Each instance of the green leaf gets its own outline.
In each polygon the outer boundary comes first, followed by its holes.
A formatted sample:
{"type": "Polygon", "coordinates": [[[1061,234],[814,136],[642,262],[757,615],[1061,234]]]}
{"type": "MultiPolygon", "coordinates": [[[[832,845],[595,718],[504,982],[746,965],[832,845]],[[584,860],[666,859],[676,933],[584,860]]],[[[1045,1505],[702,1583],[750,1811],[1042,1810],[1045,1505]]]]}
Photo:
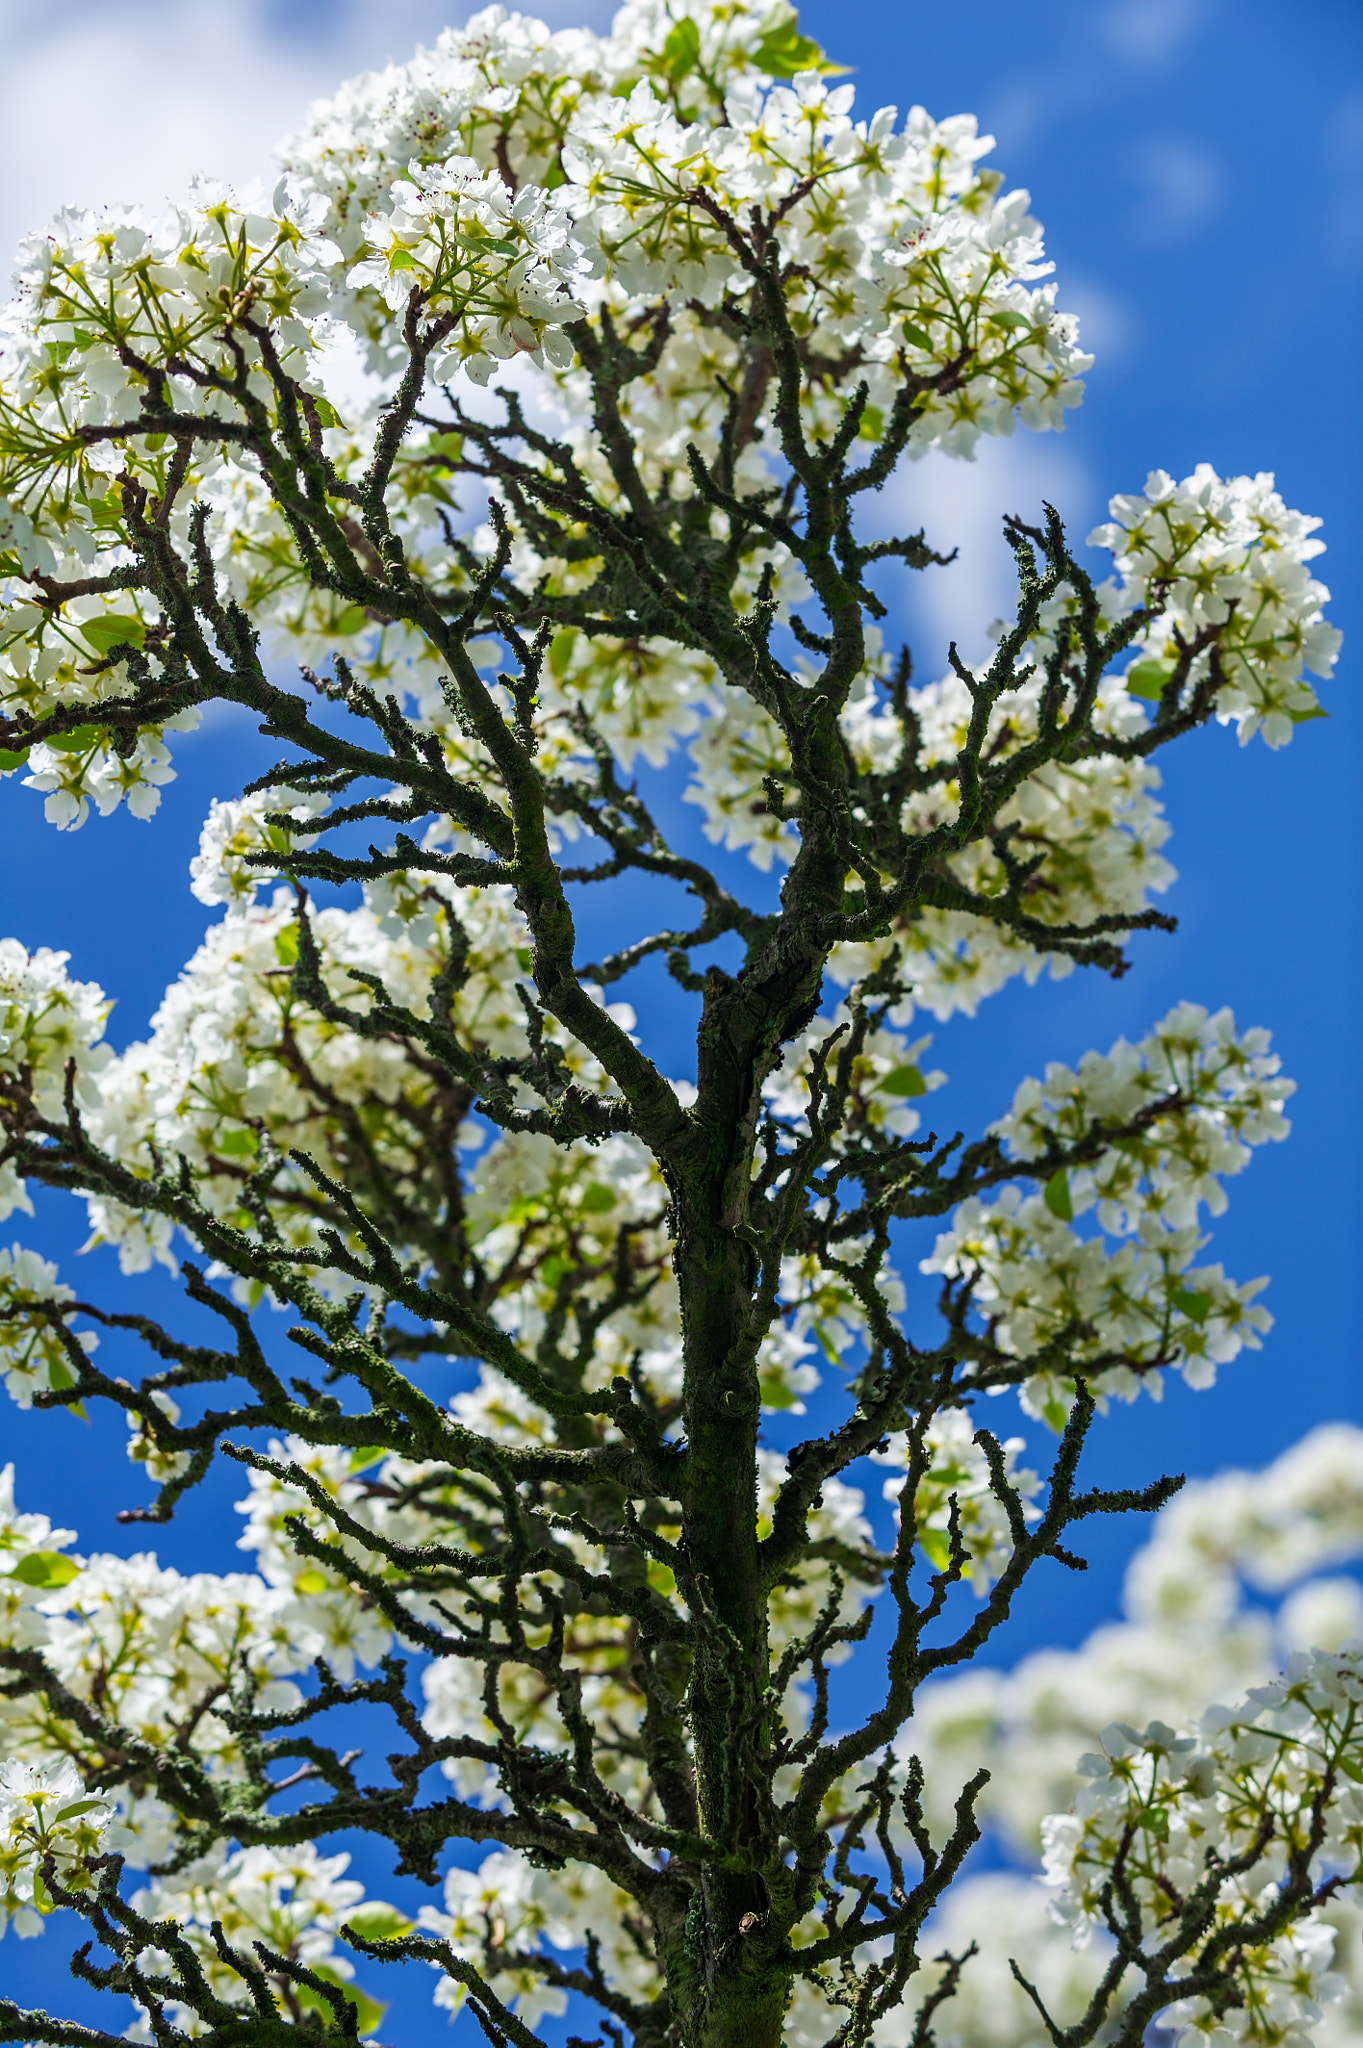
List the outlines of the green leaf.
{"type": "Polygon", "coordinates": [[[583,1190],[579,1203],[580,1210],[589,1213],[602,1213],[615,1207],[616,1197],[614,1191],[605,1185],[598,1183],[591,1183],[583,1190]]]}
{"type": "Polygon", "coordinates": [[[78,1574],[81,1568],[74,1559],[54,1551],[35,1551],[24,1557],[9,1576],[24,1585],[45,1590],[57,1590],[69,1584],[78,1574]]]}
{"type": "Polygon", "coordinates": [[[1048,1210],[1060,1220],[1068,1223],[1073,1220],[1073,1210],[1067,1172],[1060,1168],[1052,1175],[1043,1188],[1043,1200],[1048,1210]]]}
{"type": "Polygon", "coordinates": [[[332,630],[342,636],[349,637],[363,631],[371,622],[365,609],[359,605],[351,605],[344,608],[334,620],[332,630]]]}
{"type": "Polygon", "coordinates": [[[1168,1810],[1163,1807],[1157,1807],[1148,1811],[1144,1817],[1144,1824],[1147,1832],[1161,1842],[1168,1842],[1170,1829],[1168,1810]]]}
{"type": "Polygon", "coordinates": [[[1030,329],[1034,323],[1030,317],[1011,309],[999,309],[989,313],[988,318],[994,326],[1006,329],[1030,329]]]}
{"type": "Polygon", "coordinates": [[[778,1370],[759,1376],[760,1399],[763,1407],[772,1412],[782,1412],[796,1406],[800,1398],[786,1385],[778,1370]]]}
{"type": "Polygon", "coordinates": [[[916,1065],[902,1065],[893,1070],[879,1082],[879,1091],[903,1097],[916,1097],[927,1093],[926,1082],[916,1065]]]}
{"type": "Polygon", "coordinates": [[[533,951],[529,948],[516,948],[516,957],[519,968],[524,973],[531,973],[533,966],[533,951]]]}
{"type": "Polygon", "coordinates": [[[1301,711],[1292,711],[1288,713],[1293,724],[1299,724],[1317,719],[1327,718],[1331,715],[1322,707],[1316,704],[1309,709],[1301,711]]]}
{"type": "Polygon", "coordinates": [[[447,231],[450,240],[475,255],[491,252],[506,257],[515,257],[525,252],[519,245],[511,241],[480,235],[475,236],[464,233],[450,226],[447,231]]]}
{"type": "Polygon", "coordinates": [[[1069,1410],[1063,1401],[1056,1396],[1044,1401],[1041,1411],[1043,1421],[1057,1435],[1063,1434],[1068,1422],[1069,1410]]]}
{"type": "Polygon", "coordinates": [[[391,250],[388,258],[390,273],[413,270],[415,266],[415,259],[412,253],[404,247],[399,246],[391,250]]]}
{"type": "MultiPolygon", "coordinates": [[[[52,1391],[64,1391],[76,1385],[76,1377],[65,1359],[58,1356],[51,1359],[49,1366],[49,1383],[52,1391]]],[[[88,1423],[88,1416],[83,1404],[78,1401],[67,1406],[65,1411],[88,1423]]]]}
{"type": "Polygon", "coordinates": [[[936,1570],[946,1570],[951,1563],[949,1533],[938,1529],[928,1528],[917,1531],[917,1543],[936,1570]]]}
{"type": "Polygon", "coordinates": [[[1123,679],[1129,694],[1150,701],[1159,702],[1166,684],[1173,671],[1171,665],[1148,658],[1136,664],[1127,671],[1123,679]]]}
{"type": "Polygon", "coordinates": [[[394,1906],[381,1900],[364,1901],[348,1918],[345,1926],[367,1941],[375,1941],[399,1939],[412,1931],[416,1923],[394,1906]]]}
{"type": "Polygon", "coordinates": [[[333,406],[325,397],[315,394],[309,394],[319,424],[325,428],[338,428],[343,426],[343,422],[333,406]]]}
{"type": "Polygon", "coordinates": [[[109,612],[80,622],[79,630],[89,645],[102,657],[107,656],[116,645],[126,644],[139,649],[144,645],[146,630],[143,620],[137,614],[121,614],[109,612]]]}
{"type": "Polygon", "coordinates": [[[1211,1297],[1201,1292],[1180,1288],[1174,1291],[1171,1298],[1175,1306],[1191,1320],[1200,1325],[1204,1322],[1211,1307],[1211,1297]]]}
{"type": "Polygon", "coordinates": [[[240,1129],[221,1134],[213,1149],[222,1157],[236,1159],[254,1156],[258,1150],[259,1142],[256,1132],[250,1129],[240,1129]]]}
{"type": "Polygon", "coordinates": [[[902,324],[901,330],[905,340],[926,350],[931,350],[932,344],[930,337],[926,331],[914,323],[906,320],[902,324]]]}
{"type": "Polygon", "coordinates": [[[665,41],[661,52],[663,68],[672,82],[679,82],[691,72],[699,61],[701,50],[701,38],[698,26],[689,16],[684,16],[674,24],[665,41]]]}
{"type": "Polygon", "coordinates": [[[848,67],[830,62],[817,42],[798,33],[798,13],[788,6],[767,17],[769,25],[752,52],[752,59],[758,67],[776,79],[789,79],[803,71],[816,71],[827,76],[843,74],[848,67]]]}
{"type": "Polygon", "coordinates": [[[332,1583],[322,1571],[313,1565],[299,1575],[295,1582],[295,1591],[305,1595],[315,1595],[329,1590],[332,1583]]]}
{"type": "Polygon", "coordinates": [[[54,750],[61,753],[85,752],[97,745],[100,735],[100,728],[88,725],[79,727],[62,734],[51,736],[45,743],[54,750]]]}
{"type": "Polygon", "coordinates": [[[884,415],[881,409],[868,404],[863,410],[858,429],[859,437],[870,441],[877,441],[882,437],[884,429],[884,415]]]}
{"type": "MultiPolygon", "coordinates": [[[[374,2033],[381,2023],[387,2008],[386,2004],[374,1999],[343,1978],[333,1966],[322,1963],[311,1965],[314,1975],[341,1990],[345,2001],[356,2009],[357,2035],[362,2039],[374,2033]]],[[[329,2002],[321,1993],[303,1985],[297,1985],[291,1988],[300,2006],[307,2010],[318,2011],[328,2029],[335,2023],[329,2002]]]]}
{"type": "Polygon", "coordinates": [[[577,636],[576,629],[566,628],[555,634],[548,651],[548,666],[551,674],[557,678],[562,678],[569,668],[577,636]]]}
{"type": "Polygon", "coordinates": [[[0,748],[0,773],[10,772],[26,764],[29,757],[29,749],[14,751],[0,748]]]}
{"type": "Polygon", "coordinates": [[[76,1818],[96,1808],[105,1806],[107,1802],[98,1798],[88,1798],[67,1805],[59,1809],[53,1819],[64,1821],[76,1818]]]}
{"type": "Polygon", "coordinates": [[[290,924],[277,933],[274,940],[274,950],[281,965],[291,967],[297,963],[299,952],[299,929],[296,922],[290,924]]]}
{"type": "Polygon", "coordinates": [[[114,483],[102,498],[93,498],[87,501],[94,526],[98,529],[117,527],[121,522],[123,515],[121,487],[114,483]]]}
{"type": "Polygon", "coordinates": [[[356,1472],[369,1468],[390,1454],[385,1446],[364,1446],[355,1449],[352,1453],[349,1462],[349,1471],[356,1472]]]}

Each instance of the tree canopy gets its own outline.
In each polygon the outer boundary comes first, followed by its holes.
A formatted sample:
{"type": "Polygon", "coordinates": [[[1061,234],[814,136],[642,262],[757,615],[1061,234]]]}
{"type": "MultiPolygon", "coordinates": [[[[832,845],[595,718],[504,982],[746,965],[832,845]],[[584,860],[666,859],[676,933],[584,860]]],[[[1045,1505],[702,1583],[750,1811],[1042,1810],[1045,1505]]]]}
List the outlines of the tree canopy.
{"type": "MultiPolygon", "coordinates": [[[[107,997],[58,954],[0,940],[0,1215],[30,1208],[29,1186],[70,1192],[129,1274],[162,1263],[181,1285],[160,1318],[81,1296],[32,1248],[0,1254],[0,1374],[23,1405],[122,1408],[161,1524],[222,1457],[242,1465],[253,1572],[183,1575],[151,1558],[71,1555],[74,1534],[7,1505],[0,1551],[0,1881],[18,1933],[69,1907],[90,1924],[76,1977],[134,2002],[142,2042],[337,2043],[381,2035],[380,1965],[434,1965],[437,2003],[519,2048],[565,2008],[636,2048],[953,2042],[970,2007],[974,1934],[948,1898],[992,1808],[991,1736],[934,1739],[932,1693],[988,1644],[1034,1566],[1079,1569],[1086,1521],[1165,1507],[1179,1479],[1104,1491],[1081,1476],[1094,1416],[1181,1376],[1201,1388],[1269,1326],[1260,1291],[1202,1258],[1227,1179],[1288,1128],[1268,1033],[1183,1002],[1135,1040],[1000,1087],[998,1119],[974,1136],[937,1127],[924,1019],[966,1014],[1015,977],[1123,971],[1132,933],[1170,928],[1156,755],[1212,720],[1276,749],[1314,718],[1339,644],[1309,565],[1322,545],[1268,476],[1150,475],[1081,546],[1048,505],[1006,517],[1018,595],[989,660],[922,683],[882,633],[896,578],[950,561],[951,534],[885,532],[883,487],[930,449],[968,460],[982,435],[1060,429],[1088,368],[1022,191],[1007,191],[971,118],[854,111],[852,89],[786,6],[629,0],[606,37],[487,10],[406,65],[351,81],[285,147],[272,193],[199,188],[164,215],[66,212],[25,243],[0,343],[0,770],[66,831],[121,805],[150,818],[181,735],[216,701],[253,714],[275,760],[206,819],[191,886],[222,912],[139,1042],[110,1050],[107,997]],[[698,1018],[692,1072],[664,1074],[626,996],[657,958],[698,1018]],[[444,1900],[409,1913],[363,1895],[335,1841],[362,1830],[444,1900]],[[619,945],[585,960],[575,922],[598,895],[618,909],[619,945]],[[1056,1442],[1044,1476],[996,1421],[1016,1406],[1056,1442]],[[909,1310],[895,1260],[937,1277],[935,1315],[909,1310]],[[136,1381],[101,1366],[110,1334],[142,1347],[136,1381]],[[878,1475],[896,1516],[881,1542],[862,1491],[878,1475]],[[346,1731],[384,1725],[379,1772],[346,1731]],[[856,1717],[829,1673],[857,1658],[856,1717]],[[452,1401],[430,1390],[451,1360],[466,1370],[452,1401]]],[[[1359,1870],[1363,1660],[1330,1641],[1228,1708],[1106,1729],[1076,1807],[1046,1823],[1046,1867],[1060,1921],[1097,1937],[1077,2006],[1016,1980],[1024,2024],[1071,2048],[1182,2021],[1196,2036],[1294,2042],[1328,1987],[1330,1903],[1359,1870]]],[[[0,2002],[0,2040],[100,2044],[118,2035],[0,2002]]]]}

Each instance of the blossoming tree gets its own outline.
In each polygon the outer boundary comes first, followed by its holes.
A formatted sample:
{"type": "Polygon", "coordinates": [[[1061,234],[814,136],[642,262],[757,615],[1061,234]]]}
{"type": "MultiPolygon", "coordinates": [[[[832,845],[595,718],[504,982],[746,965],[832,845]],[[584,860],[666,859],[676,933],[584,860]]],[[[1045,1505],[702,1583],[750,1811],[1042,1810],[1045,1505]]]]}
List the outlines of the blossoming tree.
{"type": "MultiPolygon", "coordinates": [[[[30,1183],[71,1192],[129,1273],[167,1264],[187,1300],[160,1320],[82,1297],[30,1248],[0,1255],[0,1371],[22,1405],[118,1404],[162,1523],[221,1456],[244,1466],[253,1573],[187,1577],[150,1559],[71,1555],[73,1534],[0,1502],[0,1881],[19,1935],[68,1907],[90,1924],[75,1975],[134,2004],[143,2042],[352,2042],[379,2027],[383,1964],[434,1965],[437,2002],[495,2043],[533,2044],[541,2016],[595,2007],[601,2040],[647,2048],[1023,2040],[1139,2042],[1151,2021],[1282,2043],[1320,2010],[1338,1901],[1359,1870],[1362,1668],[1336,1612],[1279,1681],[1225,1608],[1198,1675],[1250,1698],[1212,1711],[1171,1653],[1168,1702],[1131,1666],[1040,1770],[1037,1729],[961,1688],[1024,1578],[1095,1515],[1161,1509],[1178,1482],[1112,1494],[1080,1479],[1094,1413],[1177,1372],[1202,1387],[1268,1324],[1257,1290],[1200,1259],[1225,1178],[1288,1127],[1267,1034],[1182,1004],[1139,1039],[1028,1081],[971,1141],[922,1131],[924,1013],[944,1020],[1021,975],[1122,970],[1128,934],[1166,925],[1156,753],[1212,719],[1277,748],[1312,717],[1338,643],[1307,565],[1321,544],[1261,477],[1151,476],[1088,541],[1113,563],[1100,581],[1049,508],[1008,520],[1019,598],[990,662],[920,685],[880,640],[885,566],[929,571],[950,535],[867,536],[867,497],[928,449],[968,459],[981,435],[1059,428],[1089,361],[1047,282],[1040,230],[966,118],[853,116],[852,93],[785,5],[630,0],[605,39],[490,10],[406,66],[357,80],[310,114],[269,200],[202,188],[168,216],[65,214],[25,245],[0,347],[0,768],[66,830],[119,806],[154,813],[174,742],[214,700],[248,709],[278,758],[206,820],[192,888],[223,912],[137,1045],[106,1047],[106,997],[55,954],[0,941],[0,1214],[28,1209],[30,1183]],[[1059,1927],[1018,1916],[1017,1976],[974,1952],[1004,1914],[961,1866],[1015,1776],[1067,1807],[1075,1752],[1091,1788],[1045,1829],[1059,1927]],[[691,1074],[661,1073],[612,990],[657,955],[700,1015],[691,1074]],[[445,1889],[416,1919],[364,1895],[328,1844],[357,1829],[390,1846],[396,1870],[445,1889]],[[745,890],[649,806],[638,760],[679,775],[706,837],[782,879],[745,890]],[[989,1427],[991,1394],[1013,1398],[1059,1441],[1044,1481],[989,1427]],[[839,1381],[812,1436],[778,1454],[762,1419],[812,1393],[820,1357],[839,1381]],[[619,946],[584,960],[574,912],[622,881],[619,946]],[[347,1708],[386,1718],[394,1750],[372,1781],[346,1737],[347,1708]],[[891,1253],[941,1277],[934,1327],[906,1314],[891,1253]],[[879,1548],[853,1478],[882,1464],[898,1535],[879,1548]],[[136,1382],[101,1369],[105,1331],[145,1350],[136,1382]],[[445,1406],[427,1388],[434,1360],[465,1361],[467,1389],[445,1406]],[[863,1671],[852,1719],[828,1674],[854,1652],[863,1671]],[[1098,1936],[1067,1976],[1070,1928],[1098,1936]]],[[[118,2036],[0,2002],[0,2040],[93,2044],[118,2036]]],[[[1313,1553],[1353,1555],[1360,1512],[1350,1495],[1313,1553]]]]}

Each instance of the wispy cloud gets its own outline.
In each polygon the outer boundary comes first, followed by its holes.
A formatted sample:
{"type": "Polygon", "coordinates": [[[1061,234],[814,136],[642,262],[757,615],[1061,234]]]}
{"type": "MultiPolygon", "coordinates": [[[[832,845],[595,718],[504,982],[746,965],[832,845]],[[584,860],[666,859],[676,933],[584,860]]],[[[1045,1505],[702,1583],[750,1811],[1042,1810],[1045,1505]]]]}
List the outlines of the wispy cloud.
{"type": "Polygon", "coordinates": [[[1003,515],[1013,513],[1034,524],[1046,501],[1056,506],[1079,541],[1100,513],[1094,483],[1083,463],[1055,435],[1035,436],[1020,430],[1013,438],[982,441],[975,462],[965,463],[934,453],[901,472],[875,505],[886,532],[914,532],[921,526],[930,545],[939,552],[959,551],[951,566],[901,574],[892,588],[887,578],[881,586],[892,611],[892,631],[907,617],[920,681],[946,672],[948,647],[954,639],[966,661],[979,661],[989,653],[988,624],[1013,611],[1016,587],[1015,564],[1002,532],[1003,515]]]}
{"type": "Polygon", "coordinates": [[[1132,340],[1137,324],[1131,305],[1111,292],[1085,280],[1066,275],[1061,281],[1060,302],[1062,309],[1079,317],[1082,347],[1098,357],[1100,366],[1122,354],[1132,340]]]}
{"type": "Polygon", "coordinates": [[[1210,0],[1119,0],[1096,17],[1101,39],[1126,57],[1155,64],[1168,58],[1205,22],[1212,9],[1210,0]]]}
{"type": "MultiPolygon", "coordinates": [[[[0,43],[6,54],[0,77],[0,282],[19,238],[68,202],[91,206],[125,198],[153,205],[182,192],[197,171],[240,184],[271,175],[273,146],[300,124],[310,100],[330,94],[345,75],[409,56],[418,41],[431,42],[448,21],[466,18],[472,7],[442,5],[440,0],[360,0],[333,6],[247,0],[211,7],[182,0],[48,0],[0,0],[0,43]]],[[[555,26],[582,19],[604,26],[612,10],[607,0],[539,0],[535,9],[555,26]]]]}
{"type": "Polygon", "coordinates": [[[1325,245],[1334,260],[1354,264],[1363,250],[1363,90],[1353,89],[1340,100],[1325,124],[1324,139],[1326,159],[1334,175],[1325,245]]]}
{"type": "Polygon", "coordinates": [[[1207,151],[1179,137],[1152,138],[1137,145],[1130,160],[1137,185],[1137,229],[1150,242],[1168,242],[1193,233],[1213,217],[1222,202],[1225,181],[1220,165],[1207,151]]]}

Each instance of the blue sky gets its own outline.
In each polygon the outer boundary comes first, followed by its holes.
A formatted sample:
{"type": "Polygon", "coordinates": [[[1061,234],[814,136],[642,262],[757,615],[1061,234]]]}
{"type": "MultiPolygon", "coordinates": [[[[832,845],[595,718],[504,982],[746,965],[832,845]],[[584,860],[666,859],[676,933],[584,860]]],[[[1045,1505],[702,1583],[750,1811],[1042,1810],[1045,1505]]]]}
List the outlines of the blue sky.
{"type": "MultiPolygon", "coordinates": [[[[1142,1030],[1182,996],[1269,1026],[1298,1089],[1291,1140],[1258,1153],[1216,1226],[1214,1252],[1238,1278],[1269,1272],[1275,1327],[1262,1352],[1227,1369],[1217,1390],[1117,1413],[1098,1434],[1093,1471],[1110,1480],[1265,1462],[1319,1419],[1363,1416],[1358,1307],[1362,1026],[1359,939],[1363,616],[1358,502],[1360,277],[1363,272],[1363,15],[1345,0],[1065,0],[1025,10],[999,0],[936,9],[899,0],[813,0],[802,24],[852,67],[862,112],[885,102],[978,113],[1009,183],[1028,187],[1057,265],[1061,304],[1079,310],[1098,360],[1066,434],[994,443],[974,466],[922,466],[901,489],[902,513],[963,559],[928,586],[898,589],[893,624],[913,641],[920,678],[940,673],[952,633],[970,653],[1008,594],[998,519],[1051,497],[1082,535],[1114,491],[1139,488],[1149,467],[1275,470],[1288,502],[1324,516],[1322,574],[1347,641],[1323,721],[1278,756],[1214,729],[1164,759],[1179,933],[1139,938],[1122,983],[1085,976],[997,996],[976,1021],[939,1030],[931,1058],[952,1073],[953,1114],[973,1128],[1003,1107],[1023,1073],[1142,1030]]],[[[0,229],[8,241],[63,199],[159,195],[199,167],[240,179],[267,168],[268,143],[343,75],[433,38],[447,16],[423,0],[345,7],[314,0],[254,7],[34,4],[0,4],[0,229]],[[150,68],[151,102],[129,98],[150,68]]],[[[229,793],[256,750],[249,728],[221,717],[176,749],[180,775],[151,827],[121,816],[58,838],[16,781],[0,786],[0,933],[71,949],[74,968],[118,995],[114,1040],[136,1036],[208,919],[188,894],[186,867],[210,796],[229,793]]],[[[138,1491],[116,1428],[4,1412],[24,1505],[77,1522],[86,1547],[133,1547],[110,1514],[138,1491]]],[[[1089,1581],[1042,1588],[1018,1618],[1006,1652],[1081,1636],[1114,1604],[1128,1535],[1097,1540],[1089,1581]]],[[[236,1563],[221,1534],[231,1485],[208,1496],[162,1542],[166,1561],[236,1563]]],[[[65,1253],[80,1233],[46,1202],[29,1239],[65,1253]]],[[[642,1018],[658,1046],[684,1059],[675,1006],[642,1018]]],[[[550,19],[605,21],[604,8],[553,7],[550,19]]]]}

